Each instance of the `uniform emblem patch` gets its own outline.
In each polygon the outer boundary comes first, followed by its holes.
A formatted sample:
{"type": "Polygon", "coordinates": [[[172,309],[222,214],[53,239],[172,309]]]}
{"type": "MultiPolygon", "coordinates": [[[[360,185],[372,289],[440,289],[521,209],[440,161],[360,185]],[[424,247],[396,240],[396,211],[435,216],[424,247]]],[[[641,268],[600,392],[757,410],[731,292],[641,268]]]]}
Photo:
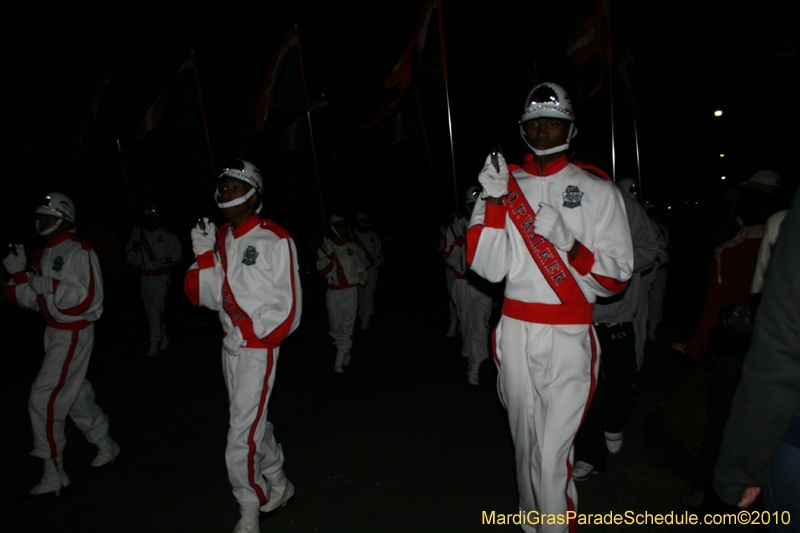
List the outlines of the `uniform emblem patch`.
{"type": "Polygon", "coordinates": [[[348,248],[347,251],[347,255],[351,256],[355,254],[354,253],[351,249],[348,248]]]}
{"type": "Polygon", "coordinates": [[[569,208],[573,208],[581,206],[581,200],[584,193],[580,191],[578,187],[573,185],[569,185],[562,194],[564,201],[563,206],[569,208]]]}
{"type": "Polygon", "coordinates": [[[257,257],[259,254],[253,246],[248,246],[244,252],[243,257],[242,264],[249,265],[247,266],[254,265],[256,262],[257,257]]]}
{"type": "Polygon", "coordinates": [[[61,271],[64,265],[64,260],[61,256],[57,256],[53,261],[52,268],[54,271],[59,272],[61,271]]]}

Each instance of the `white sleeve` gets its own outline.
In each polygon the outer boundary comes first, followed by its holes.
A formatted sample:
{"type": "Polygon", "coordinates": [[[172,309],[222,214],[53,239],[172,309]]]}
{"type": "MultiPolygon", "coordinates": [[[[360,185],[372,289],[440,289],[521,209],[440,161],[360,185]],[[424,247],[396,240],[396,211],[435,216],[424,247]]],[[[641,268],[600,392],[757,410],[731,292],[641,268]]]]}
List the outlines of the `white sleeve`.
{"type": "Polygon", "coordinates": [[[278,344],[299,325],[302,299],[296,249],[293,240],[289,238],[282,238],[273,248],[270,254],[270,282],[267,287],[259,288],[264,292],[261,298],[261,305],[250,313],[254,335],[258,338],[263,340],[269,337],[269,341],[274,344],[278,344]]]}
{"type": "Polygon", "coordinates": [[[484,200],[479,198],[476,203],[466,237],[466,246],[467,260],[471,269],[484,278],[491,282],[501,282],[510,271],[512,254],[509,239],[506,228],[507,210],[505,206],[501,205],[486,204],[484,200]]]}

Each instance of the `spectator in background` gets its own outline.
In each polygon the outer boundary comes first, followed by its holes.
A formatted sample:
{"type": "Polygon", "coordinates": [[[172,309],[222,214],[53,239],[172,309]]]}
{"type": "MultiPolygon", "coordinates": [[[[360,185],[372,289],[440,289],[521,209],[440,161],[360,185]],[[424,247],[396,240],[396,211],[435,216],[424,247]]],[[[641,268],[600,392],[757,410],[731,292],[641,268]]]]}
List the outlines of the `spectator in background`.
{"type": "Polygon", "coordinates": [[[769,529],[772,533],[797,531],[797,520],[800,515],[800,272],[800,248],[796,245],[800,239],[800,191],[795,195],[792,209],[786,217],[776,244],[756,317],[751,346],[745,358],[741,382],[733,399],[729,422],[726,426],[714,477],[714,488],[723,501],[747,508],[763,489],[765,509],[778,520],[770,520],[769,529]]]}
{"type": "Polygon", "coordinates": [[[682,498],[683,505],[697,508],[704,502],[711,487],[711,476],[718,452],[724,426],[729,414],[732,397],[740,378],[742,363],[749,339],[745,336],[723,330],[717,327],[720,310],[727,305],[747,304],[759,246],[768,213],[763,196],[755,192],[742,198],[736,212],[736,219],[741,229],[735,238],[717,247],[711,270],[702,313],[698,327],[688,344],[674,342],[672,347],[696,360],[708,350],[714,353],[715,359],[710,383],[707,422],[700,461],[693,480],[693,489],[682,498]]]}

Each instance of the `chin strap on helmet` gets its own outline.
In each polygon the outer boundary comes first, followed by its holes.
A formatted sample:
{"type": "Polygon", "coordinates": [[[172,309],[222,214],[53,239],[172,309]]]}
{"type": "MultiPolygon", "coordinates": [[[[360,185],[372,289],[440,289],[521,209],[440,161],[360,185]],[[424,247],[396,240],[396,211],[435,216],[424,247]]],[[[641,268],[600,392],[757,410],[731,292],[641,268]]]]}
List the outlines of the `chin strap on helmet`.
{"type": "Polygon", "coordinates": [[[41,230],[39,220],[36,220],[36,230],[39,235],[45,237],[51,234],[59,228],[63,222],[63,219],[59,218],[55,224],[45,230],[41,230]]]}

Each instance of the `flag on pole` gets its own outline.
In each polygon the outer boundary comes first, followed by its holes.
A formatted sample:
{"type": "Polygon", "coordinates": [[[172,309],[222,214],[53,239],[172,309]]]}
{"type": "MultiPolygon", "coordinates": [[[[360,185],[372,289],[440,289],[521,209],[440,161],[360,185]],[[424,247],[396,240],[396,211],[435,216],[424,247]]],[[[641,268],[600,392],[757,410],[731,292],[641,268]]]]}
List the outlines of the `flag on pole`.
{"type": "Polygon", "coordinates": [[[266,122],[269,110],[274,108],[297,112],[306,111],[307,105],[299,47],[299,34],[297,28],[293,28],[282,41],[273,55],[263,87],[262,91],[256,101],[255,127],[257,132],[262,130],[266,122]]]}
{"type": "Polygon", "coordinates": [[[396,64],[384,83],[384,89],[391,90],[390,103],[386,106],[386,110],[396,107],[420,74],[434,72],[440,75],[447,82],[447,73],[440,0],[428,0],[423,7],[419,15],[414,35],[396,64]]]}
{"type": "MultiPolygon", "coordinates": [[[[298,116],[284,128],[281,139],[281,151],[301,150],[303,147],[303,141],[307,127],[306,114],[304,113],[298,116]]],[[[316,100],[311,104],[310,109],[312,113],[328,105],[328,102],[324,94],[320,98],[316,100]]]]}
{"type": "Polygon", "coordinates": [[[633,56],[629,47],[621,59],[620,58],[616,73],[617,75],[617,82],[614,87],[618,95],[625,101],[632,112],[636,111],[638,106],[635,97],[632,87],[632,78],[633,56]]]}
{"type": "Polygon", "coordinates": [[[98,83],[88,109],[83,118],[81,132],[78,143],[78,147],[77,158],[79,159],[86,155],[88,148],[93,127],[97,117],[100,100],[105,88],[109,85],[109,81],[104,70],[102,73],[102,80],[98,83]]]}
{"type": "Polygon", "coordinates": [[[136,138],[140,139],[147,133],[167,123],[175,125],[185,125],[207,129],[207,125],[197,71],[195,54],[193,49],[190,54],[162,93],[148,109],[145,115],[136,128],[136,138]]]}
{"type": "Polygon", "coordinates": [[[610,25],[610,0],[596,0],[594,8],[590,15],[585,18],[568,42],[566,52],[571,58],[575,66],[579,67],[595,56],[597,56],[601,64],[599,78],[587,97],[592,97],[601,89],[605,68],[611,68],[612,64],[611,52],[612,48],[610,25]]]}

